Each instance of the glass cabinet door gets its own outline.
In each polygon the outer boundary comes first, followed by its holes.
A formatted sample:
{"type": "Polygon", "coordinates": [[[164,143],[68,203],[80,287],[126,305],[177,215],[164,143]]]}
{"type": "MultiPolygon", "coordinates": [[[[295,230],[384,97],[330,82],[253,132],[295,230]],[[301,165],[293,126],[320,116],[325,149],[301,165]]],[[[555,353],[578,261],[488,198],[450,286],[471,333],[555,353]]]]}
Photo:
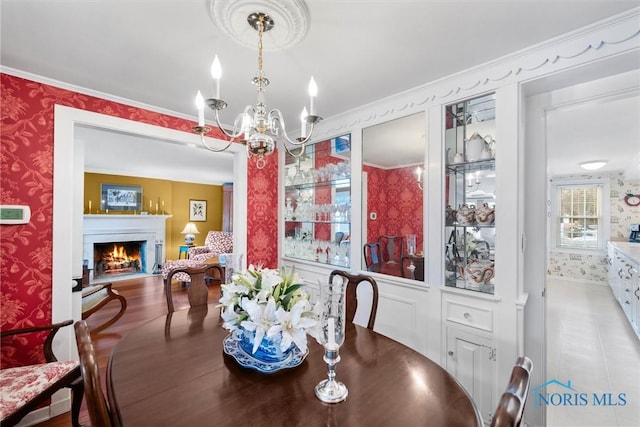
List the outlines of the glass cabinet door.
{"type": "Polygon", "coordinates": [[[285,152],[285,196],[284,217],[285,229],[284,252],[285,257],[308,260],[343,267],[350,267],[350,242],[351,230],[350,226],[351,204],[350,154],[351,148],[350,135],[344,135],[307,146],[302,154],[298,157],[285,152]]]}
{"type": "Polygon", "coordinates": [[[496,176],[495,165],[496,142],[495,137],[495,93],[446,106],[445,141],[446,164],[445,189],[445,285],[480,292],[494,294],[495,254],[495,211],[496,207],[495,180],[496,176]]]}

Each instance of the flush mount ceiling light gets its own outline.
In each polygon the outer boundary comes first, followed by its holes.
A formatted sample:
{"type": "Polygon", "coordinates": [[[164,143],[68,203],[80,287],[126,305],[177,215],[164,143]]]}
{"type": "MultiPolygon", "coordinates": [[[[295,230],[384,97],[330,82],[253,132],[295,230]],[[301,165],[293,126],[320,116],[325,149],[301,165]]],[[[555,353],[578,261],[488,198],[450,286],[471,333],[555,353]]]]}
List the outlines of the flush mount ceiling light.
{"type": "Polygon", "coordinates": [[[580,167],[587,170],[596,170],[601,168],[607,164],[607,162],[608,161],[599,160],[595,161],[583,162],[579,164],[580,167]]]}
{"type": "Polygon", "coordinates": [[[234,121],[233,128],[229,131],[224,128],[220,122],[219,111],[227,108],[227,103],[220,98],[220,89],[221,65],[216,55],[211,68],[211,74],[214,80],[214,97],[205,100],[199,91],[196,97],[196,104],[198,111],[198,125],[192,128],[194,132],[198,133],[204,146],[211,151],[224,151],[236,140],[245,145],[249,156],[258,156],[256,166],[261,169],[266,165],[265,156],[272,154],[275,149],[275,140],[282,135],[284,148],[293,156],[298,157],[304,153],[304,145],[311,138],[315,125],[322,119],[315,112],[314,103],[317,92],[317,86],[312,76],[308,88],[310,99],[309,111],[304,107],[300,116],[301,134],[296,138],[291,138],[287,132],[283,116],[280,110],[275,108],[268,111],[264,98],[265,89],[269,84],[269,80],[263,72],[263,33],[273,29],[275,24],[273,19],[269,14],[262,12],[251,12],[246,19],[250,26],[258,32],[258,70],[252,82],[257,88],[257,101],[255,105],[247,105],[234,121]],[[204,108],[205,102],[215,113],[216,126],[231,140],[224,148],[216,149],[207,144],[203,136],[212,130],[204,122],[204,108]],[[298,152],[294,154],[288,147],[287,143],[297,148],[298,152]]]}

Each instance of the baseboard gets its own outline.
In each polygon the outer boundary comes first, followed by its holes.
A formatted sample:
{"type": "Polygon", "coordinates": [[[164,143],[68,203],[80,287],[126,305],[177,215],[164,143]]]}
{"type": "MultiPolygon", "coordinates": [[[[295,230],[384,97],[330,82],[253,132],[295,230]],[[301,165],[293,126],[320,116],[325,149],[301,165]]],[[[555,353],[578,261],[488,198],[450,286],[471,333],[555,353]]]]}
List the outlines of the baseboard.
{"type": "Polygon", "coordinates": [[[50,406],[40,408],[31,412],[21,420],[17,427],[26,427],[33,426],[46,421],[52,418],[70,411],[71,405],[71,394],[69,390],[65,389],[55,393],[52,397],[50,406]]]}

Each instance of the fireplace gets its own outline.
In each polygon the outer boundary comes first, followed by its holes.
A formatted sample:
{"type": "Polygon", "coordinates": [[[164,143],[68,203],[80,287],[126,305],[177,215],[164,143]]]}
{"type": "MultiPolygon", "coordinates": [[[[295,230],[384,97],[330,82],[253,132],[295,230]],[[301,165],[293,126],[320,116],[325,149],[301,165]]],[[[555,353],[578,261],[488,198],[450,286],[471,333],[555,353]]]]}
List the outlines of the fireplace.
{"type": "Polygon", "coordinates": [[[94,258],[93,275],[95,279],[99,279],[103,277],[110,277],[140,273],[145,273],[146,241],[127,241],[124,242],[94,243],[94,258]]]}
{"type": "Polygon", "coordinates": [[[164,259],[164,244],[166,221],[171,215],[84,215],[83,228],[84,239],[82,256],[90,270],[89,275],[89,283],[93,284],[123,280],[137,276],[148,276],[161,273],[160,267],[164,259]]]}

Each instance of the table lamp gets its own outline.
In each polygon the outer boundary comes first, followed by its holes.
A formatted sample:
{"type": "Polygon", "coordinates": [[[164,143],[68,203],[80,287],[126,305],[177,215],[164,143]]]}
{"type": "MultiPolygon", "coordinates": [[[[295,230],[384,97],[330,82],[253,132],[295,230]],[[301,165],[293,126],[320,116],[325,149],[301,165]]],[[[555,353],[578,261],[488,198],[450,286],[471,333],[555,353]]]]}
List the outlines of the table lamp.
{"type": "Polygon", "coordinates": [[[195,235],[193,234],[199,234],[199,232],[195,224],[191,223],[187,223],[181,233],[186,235],[185,236],[185,244],[188,245],[193,245],[195,240],[195,235]]]}

